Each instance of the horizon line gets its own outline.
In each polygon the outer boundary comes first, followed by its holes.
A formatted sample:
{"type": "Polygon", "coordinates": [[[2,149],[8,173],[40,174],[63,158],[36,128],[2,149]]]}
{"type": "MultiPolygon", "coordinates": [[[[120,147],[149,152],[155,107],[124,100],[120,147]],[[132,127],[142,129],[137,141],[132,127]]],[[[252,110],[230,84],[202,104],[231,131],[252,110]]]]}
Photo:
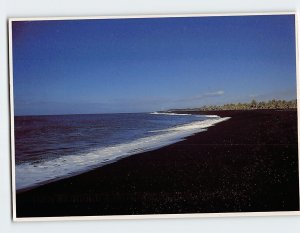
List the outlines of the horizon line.
{"type": "MultiPolygon", "coordinates": [[[[202,105],[202,106],[195,107],[191,107],[171,108],[163,110],[159,110],[143,112],[114,112],[94,113],[69,113],[49,114],[30,114],[28,115],[24,114],[16,115],[15,113],[13,117],[23,117],[46,116],[57,116],[76,115],[91,115],[110,114],[145,114],[155,112],[160,112],[176,110],[183,110],[190,109],[188,110],[195,109],[199,109],[205,106],[206,105],[202,105]]],[[[243,102],[227,103],[220,105],[208,105],[205,107],[216,106],[223,106],[229,104],[242,104],[251,103],[253,100],[258,102],[268,102],[273,100],[278,101],[287,101],[285,102],[294,101],[298,101],[297,98],[292,99],[288,100],[282,99],[275,99],[275,98],[268,100],[260,101],[253,98],[252,100],[248,102],[243,102]]]]}

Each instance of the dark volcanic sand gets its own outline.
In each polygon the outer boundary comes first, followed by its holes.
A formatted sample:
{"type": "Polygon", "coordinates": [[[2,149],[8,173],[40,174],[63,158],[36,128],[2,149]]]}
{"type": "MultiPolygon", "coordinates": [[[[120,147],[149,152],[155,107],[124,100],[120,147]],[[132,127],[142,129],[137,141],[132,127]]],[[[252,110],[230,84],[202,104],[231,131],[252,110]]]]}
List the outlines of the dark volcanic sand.
{"type": "Polygon", "coordinates": [[[248,111],[228,111],[210,112],[222,116],[232,116],[230,120],[220,123],[204,132],[192,136],[181,142],[157,150],[136,155],[123,159],[117,162],[80,175],[55,182],[40,187],[17,195],[16,200],[17,217],[68,216],[117,215],[150,214],[201,213],[232,212],[275,211],[292,211],[299,210],[298,154],[297,143],[297,114],[295,110],[286,111],[266,110],[252,110],[248,111]]]}

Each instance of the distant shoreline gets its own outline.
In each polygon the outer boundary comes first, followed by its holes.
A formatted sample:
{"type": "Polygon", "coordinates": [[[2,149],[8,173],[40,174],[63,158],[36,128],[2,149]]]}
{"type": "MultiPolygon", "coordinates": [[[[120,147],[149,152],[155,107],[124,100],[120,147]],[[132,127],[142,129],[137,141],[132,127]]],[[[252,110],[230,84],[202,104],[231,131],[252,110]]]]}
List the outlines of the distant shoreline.
{"type": "Polygon", "coordinates": [[[238,110],[242,111],[253,110],[290,110],[297,109],[297,101],[296,99],[287,101],[285,100],[278,100],[272,99],[274,100],[264,101],[260,101],[252,100],[251,102],[243,103],[232,103],[221,105],[215,105],[203,106],[199,108],[183,108],[166,110],[165,112],[174,112],[178,113],[182,112],[209,111],[228,111],[238,110]]]}

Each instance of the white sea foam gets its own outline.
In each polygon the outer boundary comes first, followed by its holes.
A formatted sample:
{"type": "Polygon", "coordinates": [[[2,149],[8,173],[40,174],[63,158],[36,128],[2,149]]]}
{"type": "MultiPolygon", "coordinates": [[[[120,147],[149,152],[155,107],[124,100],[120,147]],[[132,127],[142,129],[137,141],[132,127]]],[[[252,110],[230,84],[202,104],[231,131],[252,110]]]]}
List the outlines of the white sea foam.
{"type": "Polygon", "coordinates": [[[31,188],[46,183],[85,172],[94,168],[103,166],[103,165],[111,163],[125,157],[135,154],[156,149],[182,140],[186,137],[205,130],[209,127],[221,122],[229,119],[229,117],[202,120],[164,130],[158,131],[156,132],[161,132],[160,134],[138,139],[128,143],[124,143],[95,150],[84,154],[80,154],[64,156],[55,159],[38,162],[27,162],[22,164],[16,165],[15,169],[16,175],[16,187],[17,191],[31,188]]]}
{"type": "Polygon", "coordinates": [[[217,115],[199,115],[207,118],[219,118],[219,116],[217,115]]]}
{"type": "Polygon", "coordinates": [[[149,114],[156,115],[164,115],[179,116],[189,116],[191,115],[200,117],[213,118],[219,118],[219,116],[217,115],[209,115],[193,114],[181,113],[177,113],[161,112],[152,112],[149,114]]]}
{"type": "Polygon", "coordinates": [[[193,133],[192,131],[199,129],[205,129],[218,123],[229,119],[231,117],[227,117],[221,118],[217,116],[212,119],[202,120],[204,121],[198,121],[191,123],[166,129],[160,130],[155,130],[150,132],[175,132],[173,131],[180,132],[184,132],[188,131],[193,133]]]}

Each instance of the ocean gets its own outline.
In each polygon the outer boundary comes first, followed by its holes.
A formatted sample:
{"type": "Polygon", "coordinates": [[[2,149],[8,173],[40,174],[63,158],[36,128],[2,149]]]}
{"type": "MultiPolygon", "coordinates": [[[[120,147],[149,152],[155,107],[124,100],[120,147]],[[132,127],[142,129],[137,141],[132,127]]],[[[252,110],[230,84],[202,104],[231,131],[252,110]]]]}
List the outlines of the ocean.
{"type": "Polygon", "coordinates": [[[196,115],[184,114],[162,113],[155,112],[153,113],[136,113],[102,114],[64,115],[40,116],[15,116],[14,120],[15,128],[15,167],[16,189],[17,191],[29,189],[34,187],[60,179],[82,173],[101,166],[111,163],[128,156],[160,148],[177,142],[182,140],[186,137],[205,130],[209,127],[215,124],[228,119],[213,115],[196,115]]]}

